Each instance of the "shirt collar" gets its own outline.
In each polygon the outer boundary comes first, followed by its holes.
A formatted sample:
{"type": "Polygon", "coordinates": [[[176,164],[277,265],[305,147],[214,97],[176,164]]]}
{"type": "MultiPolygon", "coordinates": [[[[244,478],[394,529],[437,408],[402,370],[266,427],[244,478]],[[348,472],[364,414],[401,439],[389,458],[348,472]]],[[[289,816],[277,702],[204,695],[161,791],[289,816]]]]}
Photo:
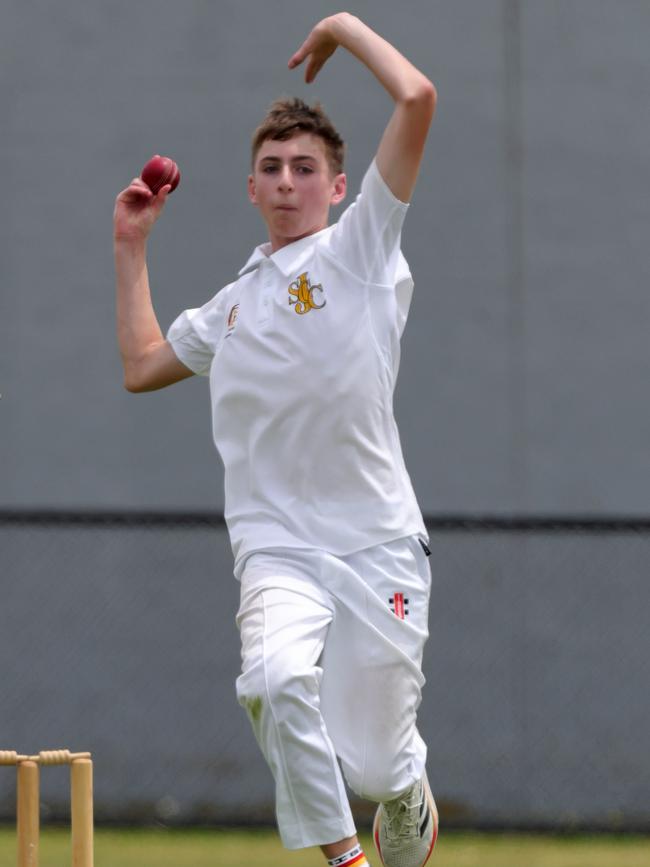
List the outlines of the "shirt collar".
{"type": "Polygon", "coordinates": [[[323,237],[327,232],[331,231],[332,227],[328,227],[320,231],[287,245],[272,253],[270,241],[262,244],[255,248],[244,266],[238,273],[240,277],[258,268],[261,262],[268,259],[274,263],[285,276],[290,276],[299,268],[301,263],[311,254],[315,241],[323,237]]]}

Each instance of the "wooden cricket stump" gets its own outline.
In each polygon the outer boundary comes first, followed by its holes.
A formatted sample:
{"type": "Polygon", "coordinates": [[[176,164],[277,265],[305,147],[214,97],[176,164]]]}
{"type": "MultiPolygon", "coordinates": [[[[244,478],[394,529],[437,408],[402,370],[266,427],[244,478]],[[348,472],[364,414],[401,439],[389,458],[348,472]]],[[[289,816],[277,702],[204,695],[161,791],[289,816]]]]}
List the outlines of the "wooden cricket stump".
{"type": "Polygon", "coordinates": [[[14,751],[0,750],[0,766],[17,766],[17,867],[39,867],[40,810],[40,767],[54,765],[70,765],[72,863],[72,867],[93,867],[93,767],[91,753],[71,753],[68,749],[43,751],[36,755],[21,755],[14,751]]]}

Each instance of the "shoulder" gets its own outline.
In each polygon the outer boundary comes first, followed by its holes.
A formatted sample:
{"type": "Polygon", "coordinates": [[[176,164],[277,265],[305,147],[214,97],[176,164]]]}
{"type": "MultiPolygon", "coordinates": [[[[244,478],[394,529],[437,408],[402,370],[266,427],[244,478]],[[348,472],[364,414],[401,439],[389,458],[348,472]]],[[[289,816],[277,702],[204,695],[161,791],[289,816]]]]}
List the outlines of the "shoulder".
{"type": "Polygon", "coordinates": [[[382,177],[374,159],[364,175],[359,193],[356,198],[341,215],[326,240],[329,252],[356,275],[368,282],[392,285],[399,251],[402,227],[409,205],[396,198],[382,177]]]}
{"type": "Polygon", "coordinates": [[[393,221],[401,226],[410,204],[402,201],[395,196],[382,176],[377,165],[376,159],[373,159],[363,177],[357,196],[342,213],[333,227],[335,235],[337,231],[345,231],[354,226],[356,222],[361,222],[364,229],[375,227],[389,221],[393,221]]]}
{"type": "Polygon", "coordinates": [[[365,174],[361,184],[360,194],[367,196],[374,197],[378,200],[392,207],[405,210],[409,208],[409,203],[401,200],[391,190],[383,176],[378,166],[376,158],[374,158],[370,164],[365,174]]]}
{"type": "Polygon", "coordinates": [[[384,179],[380,171],[375,157],[370,163],[362,179],[358,194],[354,202],[349,206],[348,210],[363,203],[364,208],[382,214],[390,214],[397,213],[403,215],[409,210],[409,203],[403,201],[396,197],[384,179]]]}
{"type": "Polygon", "coordinates": [[[202,307],[198,309],[197,314],[203,319],[208,319],[216,317],[222,314],[227,306],[229,300],[236,290],[237,280],[227,284],[216,292],[202,307]]]}

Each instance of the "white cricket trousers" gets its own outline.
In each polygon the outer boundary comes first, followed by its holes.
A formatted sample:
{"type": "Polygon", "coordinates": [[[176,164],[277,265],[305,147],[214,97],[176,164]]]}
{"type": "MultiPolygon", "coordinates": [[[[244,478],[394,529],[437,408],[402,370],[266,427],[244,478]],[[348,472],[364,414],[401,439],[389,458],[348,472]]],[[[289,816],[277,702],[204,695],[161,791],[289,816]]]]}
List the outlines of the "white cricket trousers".
{"type": "Polygon", "coordinates": [[[275,549],[250,555],[241,574],[241,603],[237,618],[242,644],[242,673],[236,682],[239,703],[247,710],[256,738],[275,778],[277,820],[282,842],[288,850],[326,844],[354,835],[355,828],[337,756],[350,788],[359,796],[379,803],[397,797],[423,775],[427,749],[415,726],[424,678],[420,668],[427,631],[430,573],[427,558],[417,536],[392,541],[341,558],[316,549],[275,549]]]}

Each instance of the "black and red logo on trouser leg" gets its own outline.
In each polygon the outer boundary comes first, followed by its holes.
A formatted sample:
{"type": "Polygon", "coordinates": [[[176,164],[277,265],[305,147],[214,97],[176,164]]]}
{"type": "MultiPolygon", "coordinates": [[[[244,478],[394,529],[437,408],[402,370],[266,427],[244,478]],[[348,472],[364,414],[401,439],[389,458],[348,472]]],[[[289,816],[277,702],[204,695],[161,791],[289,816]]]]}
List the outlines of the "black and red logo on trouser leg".
{"type": "Polygon", "coordinates": [[[397,592],[389,598],[389,604],[392,612],[400,619],[404,620],[409,613],[408,607],[409,599],[404,597],[404,593],[397,592]]]}

